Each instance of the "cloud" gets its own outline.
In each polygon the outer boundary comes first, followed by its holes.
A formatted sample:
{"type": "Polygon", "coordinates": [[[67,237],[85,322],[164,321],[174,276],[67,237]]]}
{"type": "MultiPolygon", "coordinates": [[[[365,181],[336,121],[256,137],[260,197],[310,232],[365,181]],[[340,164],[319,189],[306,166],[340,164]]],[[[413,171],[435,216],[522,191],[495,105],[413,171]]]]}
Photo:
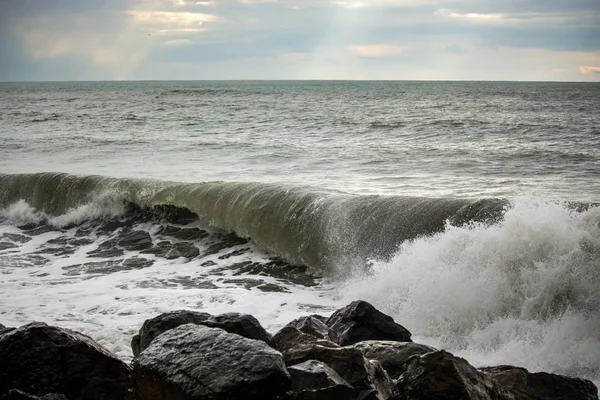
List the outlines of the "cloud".
{"type": "Polygon", "coordinates": [[[409,48],[404,46],[400,46],[391,44],[372,44],[370,45],[359,45],[347,46],[346,49],[352,54],[361,57],[365,57],[369,58],[374,57],[382,57],[391,55],[400,54],[408,50],[409,48]]]}
{"type": "Polygon", "coordinates": [[[592,66],[580,66],[579,70],[581,74],[600,74],[600,67],[592,66]]]}
{"type": "Polygon", "coordinates": [[[170,40],[163,42],[163,45],[172,47],[185,46],[193,44],[193,42],[191,40],[187,39],[173,39],[175,40],[170,40]]]}

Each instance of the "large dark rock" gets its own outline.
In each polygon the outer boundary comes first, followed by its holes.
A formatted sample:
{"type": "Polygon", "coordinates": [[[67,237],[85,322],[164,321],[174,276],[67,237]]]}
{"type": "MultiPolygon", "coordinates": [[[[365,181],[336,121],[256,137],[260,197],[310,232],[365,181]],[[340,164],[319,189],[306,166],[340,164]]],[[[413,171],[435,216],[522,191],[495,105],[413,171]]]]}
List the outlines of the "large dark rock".
{"type": "Polygon", "coordinates": [[[231,400],[274,399],[282,395],[289,389],[290,380],[281,354],[262,341],[248,339],[221,329],[192,324],[185,324],[172,329],[158,336],[133,362],[133,376],[135,381],[139,400],[152,399],[192,399],[231,400]]]}
{"type": "Polygon", "coordinates": [[[459,399],[470,400],[512,400],[512,396],[502,390],[491,377],[473,367],[465,360],[442,350],[411,357],[406,365],[406,369],[397,382],[398,400],[455,400],[459,399]]]}
{"type": "Polygon", "coordinates": [[[404,342],[411,342],[411,333],[405,328],[398,324],[389,316],[379,311],[370,304],[364,301],[354,301],[349,305],[337,311],[327,320],[327,324],[337,335],[339,339],[337,343],[343,346],[354,344],[361,341],[370,340],[390,340],[404,342]]]}
{"type": "Polygon", "coordinates": [[[91,338],[76,332],[47,325],[43,323],[32,323],[0,335],[0,396],[12,389],[18,389],[34,395],[45,395],[51,393],[60,393],[71,399],[133,399],[133,388],[130,369],[114,355],[94,342],[91,338]]]}
{"type": "Polygon", "coordinates": [[[527,369],[513,366],[498,366],[494,367],[481,368],[480,370],[491,376],[499,385],[499,386],[513,395],[515,400],[598,400],[598,388],[589,380],[568,377],[544,372],[530,373],[527,369]]]}
{"type": "Polygon", "coordinates": [[[179,310],[161,314],[156,317],[145,321],[140,329],[139,333],[132,338],[132,350],[135,357],[150,345],[155,338],[161,334],[169,330],[188,323],[200,324],[212,317],[211,314],[200,312],[184,310],[179,310]]]}
{"type": "Polygon", "coordinates": [[[156,337],[166,331],[181,325],[190,323],[223,329],[228,332],[237,334],[252,339],[261,340],[272,346],[272,337],[260,324],[253,316],[247,314],[233,313],[228,313],[215,316],[207,313],[184,310],[170,312],[161,314],[154,318],[145,321],[138,334],[132,338],[132,348],[133,352],[136,356],[142,351],[147,348],[156,337]]]}
{"type": "Polygon", "coordinates": [[[437,350],[429,346],[412,342],[378,341],[369,341],[357,342],[352,346],[361,350],[366,358],[372,360],[377,360],[387,372],[391,378],[398,379],[404,370],[405,365],[411,356],[416,355],[420,355],[437,350]]]}
{"type": "Polygon", "coordinates": [[[378,400],[387,400],[392,398],[392,396],[395,392],[394,381],[389,376],[385,370],[377,360],[368,360],[365,364],[367,372],[368,372],[370,385],[373,390],[372,393],[378,400]]]}
{"type": "Polygon", "coordinates": [[[339,339],[336,333],[327,326],[321,319],[311,315],[312,316],[304,316],[299,318],[292,321],[285,326],[293,327],[304,333],[309,334],[318,338],[327,340],[338,343],[339,339]]]}

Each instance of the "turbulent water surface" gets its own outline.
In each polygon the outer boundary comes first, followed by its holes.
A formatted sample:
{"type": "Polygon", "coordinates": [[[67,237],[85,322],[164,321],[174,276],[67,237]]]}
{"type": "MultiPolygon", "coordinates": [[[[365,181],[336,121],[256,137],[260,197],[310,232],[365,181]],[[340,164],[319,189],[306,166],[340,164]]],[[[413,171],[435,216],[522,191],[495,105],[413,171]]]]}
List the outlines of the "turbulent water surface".
{"type": "Polygon", "coordinates": [[[328,313],[352,300],[363,298],[393,316],[420,340],[465,356],[477,366],[506,363],[600,380],[600,206],[600,85],[570,83],[390,82],[126,82],[118,83],[0,83],[0,322],[10,326],[40,320],[86,332],[126,360],[131,358],[129,340],[145,319],[172,309],[195,309],[214,313],[236,311],[253,313],[271,332],[301,313],[328,313]]]}

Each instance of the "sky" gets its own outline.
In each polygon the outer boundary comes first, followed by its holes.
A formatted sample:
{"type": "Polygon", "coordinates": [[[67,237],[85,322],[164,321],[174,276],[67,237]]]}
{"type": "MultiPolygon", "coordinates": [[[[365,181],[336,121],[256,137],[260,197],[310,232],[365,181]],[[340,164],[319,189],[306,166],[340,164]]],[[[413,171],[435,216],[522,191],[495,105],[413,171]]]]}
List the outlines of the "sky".
{"type": "Polygon", "coordinates": [[[238,0],[0,0],[0,81],[148,80],[265,79],[485,80],[570,81],[600,81],[600,0],[238,0]]]}

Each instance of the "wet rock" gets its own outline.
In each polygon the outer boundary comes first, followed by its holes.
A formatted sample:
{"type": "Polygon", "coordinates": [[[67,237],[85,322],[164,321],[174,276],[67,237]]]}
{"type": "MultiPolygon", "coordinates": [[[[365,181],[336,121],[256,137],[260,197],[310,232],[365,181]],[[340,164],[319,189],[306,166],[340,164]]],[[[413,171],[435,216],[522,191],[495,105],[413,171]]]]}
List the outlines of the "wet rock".
{"type": "Polygon", "coordinates": [[[438,351],[430,346],[409,342],[382,341],[363,341],[352,345],[362,351],[366,359],[373,360],[377,360],[387,372],[391,378],[398,379],[404,370],[406,364],[411,356],[416,355],[421,355],[430,352],[438,351]]]}
{"type": "Polygon", "coordinates": [[[285,399],[296,400],[349,400],[377,400],[376,398],[372,399],[367,399],[363,396],[361,396],[362,391],[345,385],[336,385],[325,388],[310,390],[304,390],[300,392],[293,392],[285,399]]]}
{"type": "Polygon", "coordinates": [[[48,225],[26,225],[24,226],[20,226],[19,228],[29,235],[31,236],[35,236],[50,232],[61,231],[61,230],[52,226],[48,225]]]}
{"type": "Polygon", "coordinates": [[[209,267],[217,265],[214,261],[210,260],[204,262],[200,265],[203,267],[209,267]]]}
{"type": "Polygon", "coordinates": [[[318,338],[328,340],[334,342],[340,341],[335,332],[331,330],[319,316],[312,315],[310,316],[304,316],[294,320],[287,324],[286,326],[290,326],[295,328],[304,333],[309,334],[318,338]]]}
{"type": "Polygon", "coordinates": [[[251,249],[249,248],[241,248],[243,249],[236,250],[226,254],[219,256],[218,259],[224,260],[232,257],[241,255],[249,251],[251,249]]]}
{"type": "Polygon", "coordinates": [[[347,382],[354,387],[366,387],[369,383],[368,374],[365,368],[365,359],[360,350],[350,347],[340,347],[330,342],[299,332],[294,328],[288,327],[276,334],[274,340],[276,348],[281,352],[287,365],[293,365],[301,363],[308,360],[315,360],[323,362],[333,369],[347,382]]]}
{"type": "Polygon", "coordinates": [[[33,395],[22,391],[17,389],[11,389],[8,393],[1,397],[2,400],[70,400],[62,394],[53,393],[51,394],[47,394],[40,396],[33,395]]]}
{"type": "Polygon", "coordinates": [[[190,260],[194,258],[200,254],[199,249],[191,243],[183,242],[179,242],[181,243],[176,243],[172,245],[168,252],[164,256],[164,258],[169,259],[174,259],[182,257],[190,260]]]}
{"type": "Polygon", "coordinates": [[[299,393],[305,390],[313,390],[327,388],[332,386],[341,385],[348,387],[351,387],[345,380],[341,378],[337,372],[322,362],[314,360],[309,360],[289,367],[288,370],[292,380],[291,389],[299,393]]]}
{"type": "Polygon", "coordinates": [[[18,234],[6,233],[1,237],[8,239],[13,242],[18,243],[26,243],[32,240],[32,238],[28,236],[18,234]]]}
{"type": "Polygon", "coordinates": [[[598,400],[598,388],[589,380],[574,378],[543,372],[531,373],[526,369],[507,365],[483,368],[479,369],[490,376],[500,387],[514,396],[514,400],[536,400],[540,399],[551,400],[598,400]]]}
{"type": "Polygon", "coordinates": [[[227,279],[223,280],[224,285],[225,284],[234,284],[240,286],[242,286],[247,289],[252,289],[250,288],[256,287],[264,283],[264,281],[255,279],[247,278],[242,278],[240,279],[227,279]]]}
{"type": "Polygon", "coordinates": [[[202,256],[204,257],[218,253],[224,249],[247,243],[248,241],[247,239],[241,238],[232,233],[228,234],[215,235],[218,241],[210,246],[204,251],[202,256]]]}
{"type": "Polygon", "coordinates": [[[276,349],[280,351],[284,356],[284,358],[289,355],[289,361],[286,360],[286,364],[293,365],[294,356],[294,352],[301,349],[306,346],[319,345],[325,347],[338,348],[338,345],[330,341],[318,338],[314,336],[302,332],[292,326],[286,326],[276,333],[273,338],[273,342],[276,349]]]}
{"type": "Polygon", "coordinates": [[[133,257],[124,260],[121,264],[121,270],[128,270],[141,269],[149,267],[154,264],[154,260],[152,260],[140,257],[133,257]]]}
{"type": "Polygon", "coordinates": [[[350,305],[338,310],[328,319],[327,324],[337,335],[339,339],[337,343],[343,346],[354,344],[361,341],[370,340],[390,340],[404,342],[411,342],[411,333],[405,328],[397,323],[389,316],[379,311],[370,304],[364,301],[354,301],[350,305]]]}
{"type": "Polygon", "coordinates": [[[160,241],[153,247],[149,249],[141,250],[140,253],[145,254],[154,254],[155,256],[164,258],[169,252],[171,249],[171,243],[168,241],[160,241]]]}
{"type": "Polygon", "coordinates": [[[189,241],[196,241],[204,238],[208,236],[208,234],[206,231],[199,228],[180,228],[172,226],[167,226],[158,232],[158,233],[162,235],[169,236],[177,239],[189,241]]]}
{"type": "Polygon", "coordinates": [[[106,258],[113,258],[120,257],[124,255],[124,251],[117,247],[117,239],[113,238],[105,241],[100,244],[97,249],[91,251],[86,254],[91,257],[106,258]]]}
{"type": "Polygon", "coordinates": [[[101,234],[111,234],[120,229],[130,227],[133,225],[133,221],[119,220],[109,221],[104,223],[97,228],[97,232],[101,234]]]}
{"type": "Polygon", "coordinates": [[[72,245],[73,246],[79,246],[77,247],[88,245],[93,243],[93,241],[89,239],[85,238],[72,238],[74,239],[69,239],[68,244],[72,245]]]}
{"type": "Polygon", "coordinates": [[[148,347],[155,338],[164,332],[182,325],[191,323],[195,324],[199,324],[211,318],[212,314],[185,310],[179,310],[171,312],[164,313],[145,321],[140,329],[139,334],[134,336],[132,340],[132,350],[135,357],[148,347]]]}
{"type": "Polygon", "coordinates": [[[184,310],[175,311],[161,314],[154,318],[145,321],[139,332],[139,338],[135,342],[139,347],[133,347],[134,343],[132,339],[132,350],[135,356],[145,350],[156,337],[165,332],[178,326],[190,323],[223,329],[228,332],[237,334],[247,338],[259,340],[263,341],[269,345],[273,344],[272,337],[260,324],[253,316],[247,314],[233,313],[228,313],[215,316],[207,313],[184,310]]]}
{"type": "Polygon", "coordinates": [[[66,245],[67,243],[67,238],[65,237],[61,237],[53,239],[47,241],[46,243],[48,244],[59,245],[66,245]]]}
{"type": "Polygon", "coordinates": [[[289,290],[283,286],[271,283],[267,283],[257,286],[257,289],[263,292],[272,292],[285,293],[289,293],[289,290]]]}
{"type": "Polygon", "coordinates": [[[152,239],[148,232],[136,230],[119,235],[120,236],[116,244],[130,251],[139,251],[148,249],[152,248],[153,244],[152,239]]]}
{"type": "Polygon", "coordinates": [[[305,286],[315,286],[317,283],[314,277],[310,276],[305,267],[297,266],[292,266],[280,260],[274,260],[264,263],[245,261],[224,267],[228,271],[234,271],[232,275],[243,275],[247,274],[252,275],[258,275],[269,276],[285,282],[289,282],[305,286]]]}
{"type": "Polygon", "coordinates": [[[370,394],[379,400],[386,400],[391,399],[395,391],[394,382],[389,376],[385,370],[377,360],[367,360],[365,365],[369,376],[369,380],[371,387],[375,390],[370,394]]]}
{"type": "Polygon", "coordinates": [[[406,365],[406,369],[397,382],[398,400],[427,400],[431,399],[448,400],[460,399],[471,400],[511,400],[512,396],[503,391],[489,375],[479,371],[463,359],[442,350],[411,357],[406,365]]]}
{"type": "Polygon", "coordinates": [[[10,249],[19,247],[15,244],[10,242],[0,242],[0,251],[10,249]]]}
{"type": "Polygon", "coordinates": [[[218,315],[203,323],[204,325],[223,329],[228,332],[237,334],[247,338],[259,340],[264,342],[273,347],[273,337],[262,327],[257,319],[251,315],[233,312],[218,315]]]}
{"type": "Polygon", "coordinates": [[[150,346],[133,361],[133,375],[140,400],[161,398],[182,399],[240,400],[265,399],[274,399],[285,394],[290,384],[290,378],[286,370],[281,354],[261,341],[248,339],[221,329],[191,324],[186,324],[170,330],[157,337],[150,346]]]}
{"type": "Polygon", "coordinates": [[[91,338],[73,331],[50,326],[43,323],[31,323],[0,336],[0,395],[16,388],[35,395],[44,395],[50,393],[61,393],[71,399],[128,399],[133,398],[131,375],[130,369],[114,355],[94,342],[91,338]]]}

